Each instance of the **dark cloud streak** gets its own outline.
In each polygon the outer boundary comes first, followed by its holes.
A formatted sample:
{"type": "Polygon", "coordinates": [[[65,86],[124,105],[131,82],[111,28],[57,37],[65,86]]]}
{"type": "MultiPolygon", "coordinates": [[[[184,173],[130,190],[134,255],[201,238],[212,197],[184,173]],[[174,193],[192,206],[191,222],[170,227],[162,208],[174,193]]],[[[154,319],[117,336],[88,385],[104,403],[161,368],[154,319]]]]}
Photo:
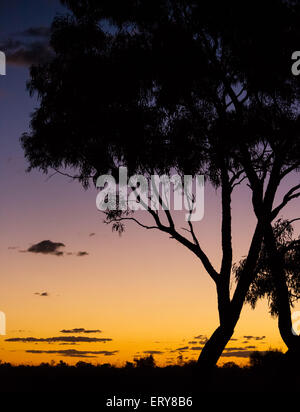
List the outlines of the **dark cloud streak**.
{"type": "Polygon", "coordinates": [[[50,240],[44,240],[34,245],[33,245],[27,249],[27,252],[37,253],[46,254],[50,254],[54,255],[59,256],[63,255],[63,252],[59,250],[61,247],[65,247],[65,244],[64,244],[60,242],[53,242],[50,240]]]}
{"type": "Polygon", "coordinates": [[[5,339],[5,341],[10,342],[17,342],[30,343],[34,342],[36,343],[40,343],[47,342],[45,343],[64,342],[84,342],[86,343],[101,342],[105,343],[113,340],[110,338],[98,338],[94,337],[74,336],[58,336],[60,337],[38,338],[33,337],[17,338],[9,338],[5,339]]]}
{"type": "Polygon", "coordinates": [[[55,54],[49,44],[50,31],[50,27],[40,26],[38,27],[31,27],[21,32],[14,33],[12,37],[5,40],[0,43],[0,49],[5,52],[7,61],[8,64],[18,66],[28,67],[32,65],[44,64],[51,60],[55,54]]]}
{"type": "Polygon", "coordinates": [[[88,252],[84,251],[80,251],[75,255],[81,257],[83,256],[87,256],[88,254],[88,252]]]}
{"type": "Polygon", "coordinates": [[[165,353],[163,351],[153,350],[146,350],[148,351],[143,351],[144,354],[154,355],[155,354],[161,354],[165,353]]]}
{"type": "Polygon", "coordinates": [[[76,333],[74,334],[83,333],[87,334],[92,333],[101,333],[103,332],[99,329],[91,329],[79,328],[76,328],[72,329],[66,329],[60,330],[60,333],[70,334],[71,333],[76,333]]]}
{"type": "Polygon", "coordinates": [[[267,337],[263,335],[264,336],[256,336],[248,335],[244,335],[243,338],[247,340],[256,340],[258,341],[263,340],[267,337]]]}
{"type": "Polygon", "coordinates": [[[50,27],[44,26],[40,26],[38,27],[30,27],[27,29],[23,31],[19,32],[16,33],[17,36],[34,37],[42,37],[49,38],[50,36],[50,27]]]}
{"type": "Polygon", "coordinates": [[[84,351],[73,349],[68,349],[64,350],[26,350],[27,353],[38,354],[56,354],[67,357],[78,357],[91,358],[98,357],[94,355],[97,355],[112,356],[119,352],[118,350],[108,351],[84,351]]]}

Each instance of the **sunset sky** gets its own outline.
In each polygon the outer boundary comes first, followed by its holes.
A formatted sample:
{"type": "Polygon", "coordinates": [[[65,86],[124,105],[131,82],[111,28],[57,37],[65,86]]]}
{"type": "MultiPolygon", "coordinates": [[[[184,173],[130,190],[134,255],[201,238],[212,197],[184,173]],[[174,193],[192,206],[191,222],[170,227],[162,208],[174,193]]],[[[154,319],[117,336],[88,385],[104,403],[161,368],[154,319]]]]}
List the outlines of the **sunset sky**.
{"type": "MultiPolygon", "coordinates": [[[[126,232],[122,236],[112,233],[111,227],[103,223],[104,216],[96,208],[96,188],[85,191],[77,182],[57,174],[49,178],[38,171],[25,172],[27,166],[19,141],[20,135],[28,130],[30,114],[39,103],[26,92],[26,82],[29,77],[28,65],[48,51],[46,46],[48,29],[55,14],[66,12],[57,0],[11,0],[0,4],[0,50],[11,54],[6,76],[0,76],[0,128],[1,150],[0,172],[1,204],[0,208],[1,234],[0,244],[1,264],[0,310],[6,314],[6,336],[0,336],[0,359],[4,362],[36,364],[62,360],[71,364],[82,360],[95,363],[109,362],[118,365],[137,357],[153,353],[158,364],[174,363],[181,353],[185,359],[196,359],[203,344],[218,325],[215,287],[196,256],[165,234],[140,228],[133,223],[126,224],[126,232]],[[45,240],[65,244],[59,248],[63,255],[28,252],[31,246],[45,240]]],[[[273,348],[286,349],[279,335],[276,319],[271,319],[266,302],[259,302],[255,311],[245,305],[233,337],[224,352],[220,363],[231,361],[247,364],[249,351],[273,348]]],[[[195,225],[200,242],[217,269],[220,265],[220,194],[207,183],[205,187],[205,211],[203,220],[195,225]]],[[[233,244],[235,262],[246,254],[256,221],[251,210],[249,189],[245,184],[235,191],[233,201],[233,244]]],[[[296,217],[299,205],[296,200],[284,210],[283,217],[296,217]]],[[[182,214],[176,213],[176,222],[179,228],[185,224],[182,214]]],[[[139,217],[146,222],[150,221],[145,212],[140,212],[139,217]]],[[[297,235],[300,226],[295,226],[297,235]]]]}

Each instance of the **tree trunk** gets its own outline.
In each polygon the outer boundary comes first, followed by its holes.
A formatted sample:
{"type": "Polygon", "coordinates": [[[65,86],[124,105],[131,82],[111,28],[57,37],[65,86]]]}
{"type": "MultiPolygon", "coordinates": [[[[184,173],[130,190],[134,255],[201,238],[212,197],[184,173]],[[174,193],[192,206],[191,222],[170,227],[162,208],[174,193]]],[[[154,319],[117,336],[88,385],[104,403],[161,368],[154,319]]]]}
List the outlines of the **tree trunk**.
{"type": "Polygon", "coordinates": [[[213,368],[218,361],[224,349],[231,338],[234,332],[235,327],[239,319],[247,292],[252,281],[255,275],[254,271],[261,247],[263,236],[263,224],[258,221],[252,240],[243,274],[239,280],[232,301],[227,301],[223,294],[222,285],[217,286],[218,298],[218,305],[220,321],[220,325],[215,331],[206,343],[203,348],[198,359],[198,366],[205,371],[213,368]]]}
{"type": "Polygon", "coordinates": [[[234,332],[234,327],[225,327],[220,325],[215,331],[206,343],[203,348],[198,359],[198,366],[204,371],[211,370],[215,366],[219,359],[224,349],[231,338],[234,332]]]}

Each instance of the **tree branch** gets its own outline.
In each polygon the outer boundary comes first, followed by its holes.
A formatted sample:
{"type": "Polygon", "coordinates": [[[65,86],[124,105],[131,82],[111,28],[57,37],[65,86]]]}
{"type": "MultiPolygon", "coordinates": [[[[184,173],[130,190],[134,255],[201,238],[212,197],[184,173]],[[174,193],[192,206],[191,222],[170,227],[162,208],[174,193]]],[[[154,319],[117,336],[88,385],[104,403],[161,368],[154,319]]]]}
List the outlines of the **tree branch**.
{"type": "Polygon", "coordinates": [[[297,198],[300,196],[300,192],[296,193],[293,193],[297,190],[300,189],[300,184],[298,184],[290,189],[285,195],[281,203],[276,208],[272,210],[271,215],[272,220],[274,219],[283,208],[285,206],[293,199],[297,198]]]}
{"type": "Polygon", "coordinates": [[[117,218],[110,221],[105,221],[105,223],[109,224],[113,222],[121,222],[125,220],[129,221],[133,221],[139,225],[140,226],[146,229],[161,229],[157,226],[150,226],[142,224],[141,222],[136,219],[132,217],[120,217],[122,218],[117,218]]]}

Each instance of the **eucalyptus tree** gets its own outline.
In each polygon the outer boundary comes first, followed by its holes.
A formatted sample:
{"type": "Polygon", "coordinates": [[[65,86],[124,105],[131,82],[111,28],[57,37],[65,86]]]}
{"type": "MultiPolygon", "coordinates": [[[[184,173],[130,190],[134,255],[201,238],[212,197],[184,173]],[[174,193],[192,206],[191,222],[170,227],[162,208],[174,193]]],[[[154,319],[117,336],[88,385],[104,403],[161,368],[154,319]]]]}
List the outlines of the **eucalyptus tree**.
{"type": "Polygon", "coordinates": [[[222,256],[219,271],[204,250],[205,243],[191,218],[182,232],[170,210],[146,208],[154,223],[149,225],[137,219],[135,215],[121,209],[106,214],[106,219],[118,231],[123,231],[126,220],[130,219],[147,229],[160,230],[195,254],[216,286],[219,317],[219,324],[201,352],[198,363],[208,367],[215,364],[233,334],[250,286],[253,282],[263,240],[272,222],[285,205],[296,197],[299,186],[290,186],[281,204],[274,206],[274,200],[283,179],[299,167],[298,82],[291,72],[291,54],[297,48],[299,11],[297,2],[279,0],[227,1],[160,0],[155,2],[126,0],[61,0],[69,9],[71,14],[56,17],[52,25],[51,44],[55,55],[51,62],[31,68],[30,93],[37,93],[40,102],[31,119],[31,130],[20,138],[31,168],[40,168],[44,173],[52,169],[64,174],[64,168],[77,170],[74,176],[86,188],[104,174],[116,176],[119,166],[126,166],[130,174],[139,173],[149,177],[152,173],[171,175],[174,170],[180,175],[203,175],[221,191],[221,240],[222,256]],[[229,290],[233,266],[231,201],[233,192],[243,180],[252,190],[252,204],[257,220],[241,275],[232,294],[229,290]]]}

